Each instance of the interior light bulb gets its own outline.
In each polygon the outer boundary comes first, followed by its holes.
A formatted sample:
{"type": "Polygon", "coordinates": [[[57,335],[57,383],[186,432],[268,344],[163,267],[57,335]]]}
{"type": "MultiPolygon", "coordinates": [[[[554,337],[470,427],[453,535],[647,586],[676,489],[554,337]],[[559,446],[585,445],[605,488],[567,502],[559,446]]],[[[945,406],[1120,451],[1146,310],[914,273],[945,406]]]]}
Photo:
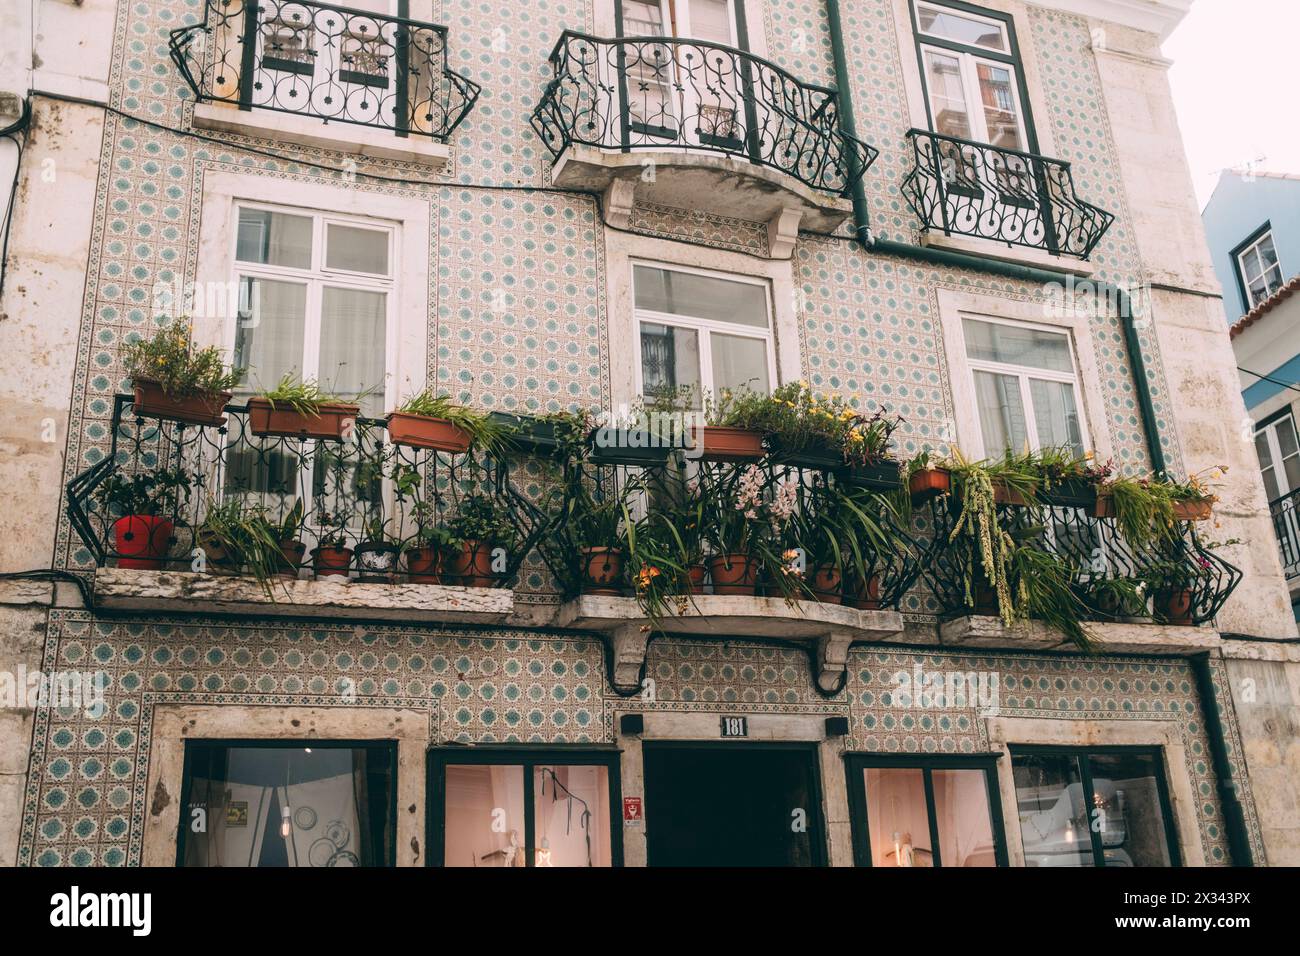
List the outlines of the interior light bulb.
{"type": "Polygon", "coordinates": [[[282,837],[287,838],[291,835],[292,829],[291,810],[287,805],[282,808],[282,821],[280,831],[282,837]]]}
{"type": "Polygon", "coordinates": [[[549,840],[543,837],[540,847],[537,852],[536,866],[552,867],[552,853],[549,844],[549,840]]]}

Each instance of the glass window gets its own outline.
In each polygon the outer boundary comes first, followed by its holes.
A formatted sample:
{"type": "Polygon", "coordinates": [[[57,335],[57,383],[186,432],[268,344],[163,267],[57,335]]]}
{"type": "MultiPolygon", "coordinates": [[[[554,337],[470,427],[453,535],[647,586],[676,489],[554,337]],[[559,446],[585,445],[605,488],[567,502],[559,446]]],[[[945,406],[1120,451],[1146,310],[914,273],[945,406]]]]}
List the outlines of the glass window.
{"type": "Polygon", "coordinates": [[[963,327],[967,356],[971,367],[985,456],[995,456],[1008,449],[1066,448],[1081,456],[1086,448],[1086,438],[1069,334],[963,317],[963,327]]]}
{"type": "Polygon", "coordinates": [[[1012,748],[1012,762],[1022,840],[1027,866],[1109,866],[1122,867],[1178,865],[1179,861],[1160,752],[1143,748],[1112,748],[1096,751],[1078,749],[1012,748]]]}
{"type": "Polygon", "coordinates": [[[997,22],[948,8],[918,3],[917,16],[921,32],[956,42],[1009,53],[1009,47],[1005,27],[997,22]]]}
{"type": "Polygon", "coordinates": [[[850,769],[856,824],[860,824],[864,803],[867,824],[866,847],[859,846],[859,862],[882,867],[973,867],[1005,865],[1005,855],[991,797],[991,763],[986,760],[975,763],[958,759],[929,765],[920,760],[914,765],[896,759],[851,756],[850,769]]]}
{"type": "Polygon", "coordinates": [[[313,867],[392,866],[395,858],[395,745],[388,743],[336,745],[327,742],[263,744],[259,742],[222,743],[188,740],[179,838],[181,865],[188,867],[243,867],[258,866],[313,867]]]}
{"type": "Polygon", "coordinates": [[[633,271],[635,304],[640,340],[640,376],[642,393],[650,398],[661,391],[696,385],[704,393],[743,386],[763,393],[771,390],[775,372],[775,358],[766,285],[636,264],[633,271]]]}
{"type": "Polygon", "coordinates": [[[486,759],[469,761],[456,754],[430,758],[431,793],[443,793],[442,805],[434,808],[435,819],[441,814],[443,866],[453,867],[612,867],[615,850],[615,808],[611,802],[611,777],[616,757],[602,755],[586,761],[569,758],[550,760],[541,753],[493,762],[486,759]]]}
{"type": "Polygon", "coordinates": [[[1270,502],[1300,489],[1300,444],[1297,440],[1297,432],[1293,416],[1287,414],[1272,421],[1258,429],[1255,435],[1256,449],[1267,494],[1270,502]]]}
{"type": "Polygon", "coordinates": [[[326,247],[326,268],[380,275],[387,275],[389,271],[388,260],[388,249],[389,231],[368,229],[334,223],[330,223],[327,228],[326,247]]]}
{"type": "Polygon", "coordinates": [[[239,211],[236,258],[241,261],[303,269],[311,268],[313,240],[313,223],[310,217],[242,207],[239,211]]]}
{"type": "Polygon", "coordinates": [[[1277,255],[1271,231],[1266,233],[1238,254],[1238,264],[1242,279],[1247,291],[1249,309],[1254,308],[1274,295],[1283,285],[1283,274],[1277,255]]]}

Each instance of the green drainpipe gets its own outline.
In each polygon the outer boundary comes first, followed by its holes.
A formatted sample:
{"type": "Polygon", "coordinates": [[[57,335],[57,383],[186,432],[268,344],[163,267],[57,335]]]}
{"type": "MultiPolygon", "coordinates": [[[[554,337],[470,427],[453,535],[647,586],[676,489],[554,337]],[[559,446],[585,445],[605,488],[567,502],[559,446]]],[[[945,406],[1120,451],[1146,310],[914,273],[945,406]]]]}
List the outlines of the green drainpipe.
{"type": "Polygon", "coordinates": [[[1192,656],[1190,661],[1194,674],[1207,733],[1207,741],[1218,785],[1218,790],[1231,863],[1235,866],[1249,867],[1255,865],[1243,809],[1237,794],[1238,789],[1227,753],[1226,738],[1216,697],[1209,662],[1209,653],[1192,656]]]}
{"type": "MultiPolygon", "coordinates": [[[[827,0],[827,14],[836,82],[835,86],[839,94],[839,118],[842,132],[856,138],[856,123],[853,108],[851,91],[848,84],[849,72],[844,48],[839,4],[838,0],[827,0]]],[[[871,241],[868,212],[863,173],[857,152],[846,142],[845,154],[847,158],[853,208],[856,238],[868,248],[871,241]]]]}

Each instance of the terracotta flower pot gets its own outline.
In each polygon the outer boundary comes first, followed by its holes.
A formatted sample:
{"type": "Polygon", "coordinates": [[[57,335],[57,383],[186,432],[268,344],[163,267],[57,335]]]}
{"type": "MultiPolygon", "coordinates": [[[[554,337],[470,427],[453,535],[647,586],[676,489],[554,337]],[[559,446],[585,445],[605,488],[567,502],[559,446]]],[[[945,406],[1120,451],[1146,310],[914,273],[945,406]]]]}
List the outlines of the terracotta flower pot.
{"type": "Polygon", "coordinates": [[[204,552],[206,560],[206,569],[208,573],[229,575],[237,573],[239,568],[234,558],[220,541],[210,531],[200,530],[197,536],[197,542],[204,552]]]}
{"type": "Polygon", "coordinates": [[[598,547],[581,548],[582,558],[582,591],[589,594],[618,595],[620,591],[619,586],[622,576],[625,558],[624,552],[620,548],[598,547]]]}
{"type": "Polygon", "coordinates": [[[441,584],[445,557],[444,552],[439,548],[428,546],[422,546],[406,550],[406,563],[408,579],[411,583],[430,584],[441,584]]]}
{"type": "Polygon", "coordinates": [[[359,406],[355,404],[326,402],[319,406],[316,415],[300,413],[282,401],[274,406],[270,400],[262,397],[255,397],[248,401],[248,419],[250,431],[256,435],[341,440],[354,425],[359,412],[359,406]]]}
{"type": "Polygon", "coordinates": [[[147,379],[133,379],[132,383],[134,392],[133,409],[135,415],[174,421],[203,426],[219,426],[225,423],[224,407],[231,399],[232,395],[230,391],[193,393],[182,397],[173,397],[166,394],[159,382],[147,379]]]}
{"type": "Polygon", "coordinates": [[[840,569],[830,564],[823,564],[815,568],[809,577],[808,582],[816,600],[823,603],[834,604],[841,604],[843,600],[843,575],[840,569]]]}
{"type": "Polygon", "coordinates": [[[489,542],[471,540],[465,542],[459,551],[452,554],[447,565],[448,572],[460,585],[468,587],[490,587],[496,583],[497,577],[492,567],[492,546],[489,542]]]}
{"type": "Polygon", "coordinates": [[[402,412],[391,412],[386,419],[390,439],[396,444],[455,453],[465,453],[472,443],[470,434],[446,419],[402,412]]]}
{"type": "Polygon", "coordinates": [[[707,573],[707,568],[702,564],[692,564],[687,567],[688,587],[689,594],[703,594],[705,591],[705,585],[707,573]]]}
{"type": "Polygon", "coordinates": [[[758,562],[745,553],[720,554],[710,559],[709,568],[714,593],[720,595],[745,595],[752,596],[756,594],[758,562]]]}
{"type": "Polygon", "coordinates": [[[351,563],[353,552],[352,548],[340,547],[322,547],[316,548],[313,552],[313,566],[316,577],[320,578],[332,576],[347,576],[351,563]]]}
{"type": "Polygon", "coordinates": [[[1157,616],[1167,624],[1179,626],[1189,626],[1193,624],[1193,593],[1187,589],[1172,588],[1158,591],[1154,594],[1154,606],[1157,616]]]}
{"type": "Polygon", "coordinates": [[[1023,507],[1029,504],[1028,499],[1018,490],[1010,487],[1001,481],[993,481],[994,502],[998,504],[1004,504],[1023,507]]]}
{"type": "Polygon", "coordinates": [[[1175,520],[1186,521],[1200,521],[1209,519],[1212,515],[1213,499],[1196,500],[1192,499],[1173,501],[1172,506],[1175,520]]]}
{"type": "Polygon", "coordinates": [[[150,570],[160,570],[170,548],[174,526],[169,518],[145,515],[131,515],[117,519],[113,526],[115,551],[118,556],[117,564],[119,568],[150,570]]]}
{"type": "Polygon", "coordinates": [[[701,456],[703,460],[715,462],[737,462],[758,460],[764,456],[763,433],[755,430],[716,426],[705,426],[700,429],[701,456]]]}
{"type": "Polygon", "coordinates": [[[859,581],[851,593],[848,604],[856,608],[866,610],[880,610],[880,574],[873,574],[864,582],[859,581]]]}
{"type": "Polygon", "coordinates": [[[1097,518],[1112,519],[1116,517],[1116,511],[1113,497],[1106,489],[1099,489],[1093,511],[1093,516],[1097,518]]]}
{"type": "Polygon", "coordinates": [[[302,567],[306,550],[306,546],[303,542],[293,539],[281,541],[279,545],[281,558],[277,573],[279,577],[290,580],[297,580],[299,569],[302,567]]]}
{"type": "Polygon", "coordinates": [[[914,503],[919,503],[950,492],[951,488],[951,473],[944,469],[925,469],[912,474],[909,479],[909,491],[914,503]]]}

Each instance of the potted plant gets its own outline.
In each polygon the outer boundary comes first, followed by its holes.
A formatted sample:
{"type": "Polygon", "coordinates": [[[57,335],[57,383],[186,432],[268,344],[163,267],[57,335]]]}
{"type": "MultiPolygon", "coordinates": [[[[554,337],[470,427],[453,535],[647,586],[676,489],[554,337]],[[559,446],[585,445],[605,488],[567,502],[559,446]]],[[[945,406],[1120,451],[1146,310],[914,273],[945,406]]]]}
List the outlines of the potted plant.
{"type": "Polygon", "coordinates": [[[283,522],[270,520],[261,508],[248,508],[239,498],[231,498],[219,503],[210,503],[198,534],[198,539],[208,558],[210,573],[238,573],[245,569],[258,583],[269,598],[275,601],[275,594],[270,582],[274,576],[288,576],[289,572],[283,547],[284,527],[291,518],[283,522]]]}
{"type": "Polygon", "coordinates": [[[106,508],[113,523],[114,553],[120,568],[150,570],[160,570],[174,540],[173,534],[179,509],[189,503],[192,477],[182,469],[157,469],[128,475],[111,474],[97,490],[98,501],[106,508]]]}
{"type": "Polygon", "coordinates": [[[458,550],[460,543],[447,529],[439,526],[430,526],[419,531],[411,546],[405,550],[407,575],[410,583],[433,584],[442,583],[448,555],[458,550]]]}
{"type": "Polygon", "coordinates": [[[304,521],[304,507],[301,499],[295,499],[294,504],[277,519],[263,513],[262,517],[267,527],[270,537],[275,543],[280,558],[276,562],[276,572],[279,577],[291,580],[297,580],[299,570],[303,565],[306,548],[300,537],[304,521]]]}
{"type": "Polygon", "coordinates": [[[1030,455],[1030,464],[1038,470],[1040,478],[1039,499],[1045,504],[1053,506],[1091,508],[1095,505],[1099,487],[1111,477],[1113,470],[1113,461],[1097,466],[1091,451],[1081,456],[1070,448],[1047,448],[1030,455]]]}
{"type": "Polygon", "coordinates": [[[257,436],[279,436],[312,439],[340,440],[350,434],[361,409],[357,401],[344,401],[325,393],[315,381],[302,381],[291,373],[286,373],[274,388],[248,401],[248,419],[250,431],[257,436]]]}
{"type": "Polygon", "coordinates": [[[631,523],[623,493],[597,498],[583,485],[584,491],[573,514],[579,558],[579,576],[583,593],[614,595],[621,593],[627,549],[627,527],[631,523]]]}
{"type": "MultiPolygon", "coordinates": [[[[542,457],[554,457],[560,453],[562,442],[562,433],[571,413],[562,413],[555,415],[537,416],[516,414],[496,411],[490,413],[488,417],[500,430],[499,444],[503,451],[542,457]]],[[[590,424],[584,421],[585,425],[579,432],[583,439],[590,431],[590,424]]]]}
{"type": "Polygon", "coordinates": [[[951,474],[949,470],[935,463],[929,451],[920,453],[908,462],[906,468],[909,497],[914,505],[920,504],[933,498],[952,493],[951,474]]]}
{"type": "Polygon", "coordinates": [[[691,410],[702,407],[703,424],[693,429],[692,445],[699,450],[699,458],[704,461],[719,463],[740,463],[757,461],[766,455],[764,424],[766,419],[768,396],[744,387],[737,389],[722,389],[717,396],[695,396],[698,390],[688,388],[689,397],[679,392],[673,403],[682,415],[697,414],[691,410]]]}
{"type": "Polygon", "coordinates": [[[1181,557],[1171,556],[1154,561],[1142,570],[1140,577],[1151,597],[1153,614],[1158,621],[1171,625],[1188,626],[1194,624],[1194,615],[1196,607],[1195,590],[1199,582],[1199,568],[1197,562],[1204,562],[1202,558],[1181,557]]]}
{"type": "Polygon", "coordinates": [[[773,583],[789,596],[793,586],[787,580],[787,563],[783,558],[784,546],[797,505],[799,485],[793,477],[777,483],[769,472],[755,463],[743,469],[733,469],[715,476],[699,490],[704,504],[704,537],[713,550],[708,565],[714,593],[724,595],[756,595],[760,569],[767,568],[773,577],[773,583]]]}
{"type": "Polygon", "coordinates": [[[353,557],[353,549],[348,546],[348,521],[345,513],[320,511],[317,516],[319,528],[317,547],[312,551],[314,573],[317,579],[328,577],[348,577],[353,557]]]}
{"type": "Polygon", "coordinates": [[[184,317],[166,321],[150,339],[130,342],[123,350],[123,362],[131,378],[134,393],[133,408],[136,415],[199,425],[219,426],[225,423],[224,409],[232,396],[231,390],[242,379],[242,372],[231,369],[223,363],[221,350],[214,346],[195,350],[192,340],[192,328],[184,317]]]}
{"type": "Polygon", "coordinates": [[[494,565],[494,551],[511,545],[514,534],[513,526],[508,516],[493,497],[480,491],[472,490],[457,502],[454,513],[447,524],[447,531],[458,545],[447,560],[447,571],[459,584],[469,587],[492,587],[500,577],[494,565]]]}
{"type": "Polygon", "coordinates": [[[394,580],[399,556],[401,552],[401,540],[389,532],[389,523],[380,512],[376,511],[369,516],[364,523],[360,541],[354,550],[354,558],[359,580],[363,582],[390,582],[394,580]]]}
{"type": "Polygon", "coordinates": [[[1121,577],[1105,577],[1094,575],[1087,580],[1079,582],[1076,587],[1076,592],[1083,603],[1100,619],[1131,623],[1147,620],[1149,616],[1146,582],[1140,579],[1132,579],[1121,577]]]}
{"type": "Polygon", "coordinates": [[[1177,521],[1204,521],[1212,516],[1213,504],[1218,500],[1208,481],[1219,478],[1227,470],[1225,465],[1201,474],[1196,474],[1181,482],[1166,475],[1151,477],[1126,477],[1111,480],[1099,489],[1094,515],[1100,518],[1114,518],[1126,540],[1136,547],[1173,539],[1178,535],[1177,521]]]}
{"type": "Polygon", "coordinates": [[[503,430],[501,423],[493,417],[454,402],[447,395],[435,395],[431,389],[427,388],[408,398],[386,417],[390,439],[397,444],[457,454],[465,453],[475,444],[486,450],[492,450],[498,442],[503,430]]]}

